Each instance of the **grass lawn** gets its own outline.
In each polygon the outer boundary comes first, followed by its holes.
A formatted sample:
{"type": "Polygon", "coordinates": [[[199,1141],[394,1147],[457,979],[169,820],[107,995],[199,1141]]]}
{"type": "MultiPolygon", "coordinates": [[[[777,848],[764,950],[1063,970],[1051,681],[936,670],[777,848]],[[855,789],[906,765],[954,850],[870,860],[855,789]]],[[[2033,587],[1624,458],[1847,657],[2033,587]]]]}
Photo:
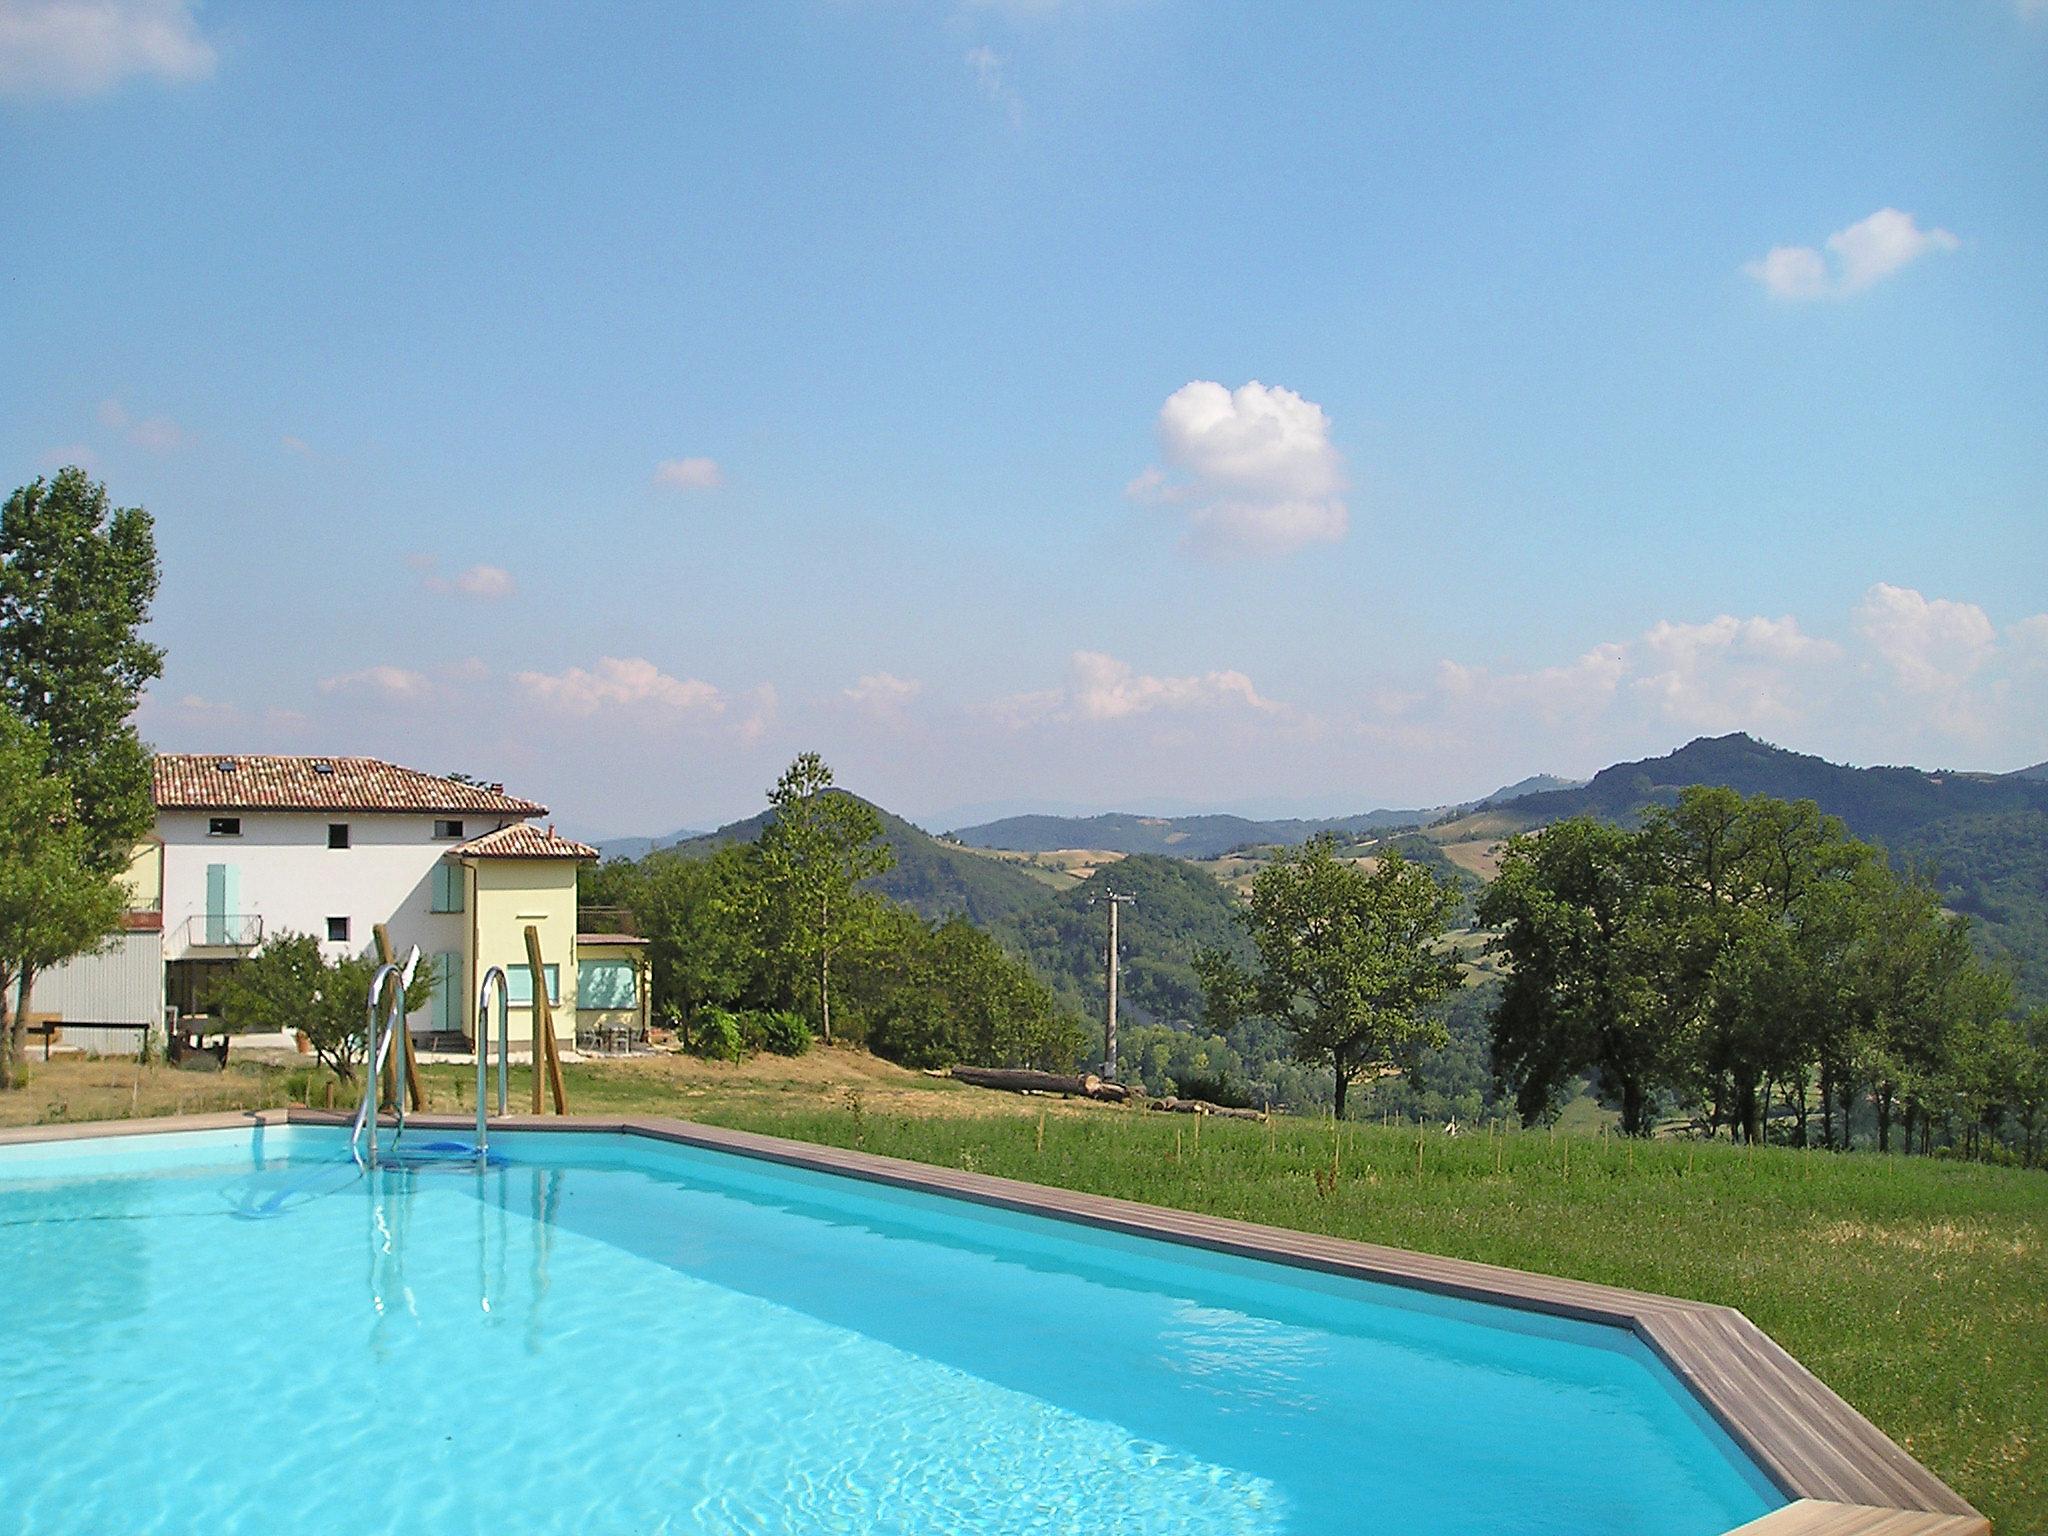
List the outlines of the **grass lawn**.
{"type": "MultiPolygon", "coordinates": [[[[1595,1136],[1444,1134],[1370,1125],[1277,1119],[1266,1126],[980,1092],[836,1049],[732,1067],[685,1060],[571,1064],[566,1073],[573,1110],[661,1113],[1156,1203],[1737,1306],[2012,1536],[2048,1527],[2048,1174],[1927,1160],[1664,1142],[1636,1147],[1595,1136]]],[[[27,1091],[0,1098],[0,1124],[303,1101],[304,1070],[247,1066],[205,1076],[116,1062],[35,1064],[27,1091]]],[[[434,1109],[473,1106],[471,1071],[427,1068],[434,1109]]],[[[521,1108],[527,1075],[515,1068],[512,1106],[521,1108]]]]}

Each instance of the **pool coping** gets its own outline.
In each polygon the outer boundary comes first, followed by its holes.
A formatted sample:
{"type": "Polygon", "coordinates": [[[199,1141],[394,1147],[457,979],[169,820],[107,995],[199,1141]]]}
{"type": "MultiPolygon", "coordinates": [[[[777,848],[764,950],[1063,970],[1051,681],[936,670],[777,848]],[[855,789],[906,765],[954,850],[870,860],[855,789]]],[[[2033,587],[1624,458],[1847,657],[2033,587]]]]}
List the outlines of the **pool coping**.
{"type": "MultiPolygon", "coordinates": [[[[1629,1329],[1697,1398],[1792,1502],[1727,1536],[1991,1536],[1988,1520],[1842,1399],[1737,1309],[1185,1211],[667,1117],[516,1116],[493,1119],[494,1133],[552,1132],[627,1135],[720,1151],[1203,1249],[1629,1329]]],[[[274,1125],[346,1125],[345,1114],[295,1108],[0,1129],[0,1145],[274,1125]]],[[[474,1117],[424,1114],[407,1117],[420,1129],[474,1130],[474,1117]]]]}

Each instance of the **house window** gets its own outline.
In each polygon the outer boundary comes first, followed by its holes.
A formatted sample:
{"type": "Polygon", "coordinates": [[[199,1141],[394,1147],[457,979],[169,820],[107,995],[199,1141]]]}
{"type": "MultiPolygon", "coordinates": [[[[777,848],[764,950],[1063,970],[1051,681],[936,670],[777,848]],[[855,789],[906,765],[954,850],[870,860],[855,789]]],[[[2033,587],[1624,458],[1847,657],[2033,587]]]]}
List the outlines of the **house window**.
{"type": "Polygon", "coordinates": [[[463,865],[442,862],[434,866],[431,882],[430,911],[434,913],[462,913],[465,909],[465,882],[463,865]]]}
{"type": "Polygon", "coordinates": [[[434,822],[434,838],[446,840],[461,840],[464,835],[464,821],[459,819],[439,819],[434,822]]]}
{"type": "Polygon", "coordinates": [[[238,837],[242,834],[241,818],[233,816],[210,817],[208,827],[208,835],[212,837],[238,837]]]}
{"type": "Polygon", "coordinates": [[[600,959],[580,962],[578,969],[578,1009],[631,1009],[637,1006],[636,967],[632,961],[623,959],[600,959]]]}
{"type": "MultiPolygon", "coordinates": [[[[508,1001],[510,1006],[531,1007],[533,1003],[533,991],[530,965],[522,963],[507,967],[508,1001]]],[[[546,979],[549,1002],[558,1006],[560,1002],[559,964],[545,964],[546,979]]]]}
{"type": "Polygon", "coordinates": [[[327,939],[331,942],[348,942],[350,938],[351,919],[345,916],[331,916],[326,919],[327,939]]]}
{"type": "Polygon", "coordinates": [[[328,848],[338,850],[350,848],[350,825],[345,823],[328,824],[328,848]]]}

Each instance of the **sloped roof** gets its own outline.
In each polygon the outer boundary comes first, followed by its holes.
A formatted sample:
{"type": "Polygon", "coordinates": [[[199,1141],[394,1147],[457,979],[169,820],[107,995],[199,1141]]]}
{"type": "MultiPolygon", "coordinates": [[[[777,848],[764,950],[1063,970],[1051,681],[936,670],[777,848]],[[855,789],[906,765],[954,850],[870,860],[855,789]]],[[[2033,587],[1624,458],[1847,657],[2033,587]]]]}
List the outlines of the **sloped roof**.
{"type": "Polygon", "coordinates": [[[566,858],[595,861],[599,856],[597,848],[558,835],[551,826],[545,829],[527,823],[519,823],[455,844],[450,853],[460,857],[499,858],[566,858]]]}
{"type": "Polygon", "coordinates": [[[159,810],[284,810],[488,814],[526,816],[546,814],[546,806],[504,793],[502,786],[463,783],[372,758],[217,754],[157,754],[154,759],[154,799],[159,810]]]}

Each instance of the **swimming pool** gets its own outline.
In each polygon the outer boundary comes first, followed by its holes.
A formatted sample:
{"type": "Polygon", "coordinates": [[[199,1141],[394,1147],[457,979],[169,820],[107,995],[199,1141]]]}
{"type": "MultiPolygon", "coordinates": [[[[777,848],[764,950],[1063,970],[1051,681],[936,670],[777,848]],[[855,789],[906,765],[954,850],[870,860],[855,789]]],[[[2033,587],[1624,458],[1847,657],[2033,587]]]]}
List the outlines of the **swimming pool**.
{"type": "MultiPolygon", "coordinates": [[[[494,1166],[427,1154],[365,1176],[331,1127],[268,1126],[0,1147],[0,1274],[12,1315],[0,1366],[0,1482],[23,1531],[274,1532],[330,1525],[384,1532],[1284,1532],[1639,1533],[1716,1536],[1788,1499],[1638,1337],[1627,1329],[1252,1259],[648,1137],[525,1130],[493,1136],[494,1166]]],[[[415,1150],[446,1132],[407,1132],[415,1150]]]]}

